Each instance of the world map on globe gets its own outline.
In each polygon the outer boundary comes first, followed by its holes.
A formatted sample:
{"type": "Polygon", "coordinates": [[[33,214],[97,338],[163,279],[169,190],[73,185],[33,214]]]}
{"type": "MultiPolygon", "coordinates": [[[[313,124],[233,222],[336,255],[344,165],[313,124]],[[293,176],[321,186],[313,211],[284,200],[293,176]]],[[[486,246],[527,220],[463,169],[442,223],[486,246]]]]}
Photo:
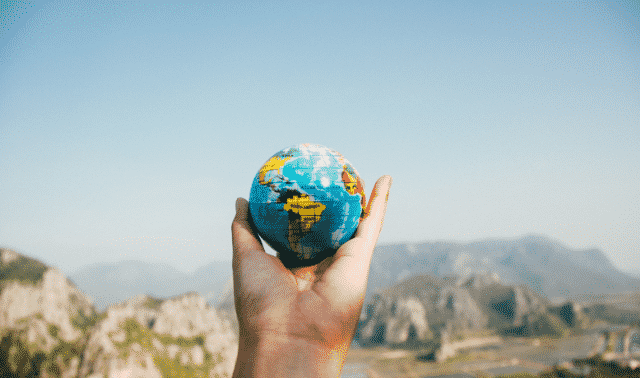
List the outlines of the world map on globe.
{"type": "Polygon", "coordinates": [[[355,169],[339,152],[320,145],[312,144],[300,144],[282,150],[273,155],[259,170],[252,183],[249,204],[251,218],[260,236],[276,251],[283,262],[303,262],[314,264],[331,255],[343,244],[353,236],[365,211],[366,201],[363,182],[355,169]]]}

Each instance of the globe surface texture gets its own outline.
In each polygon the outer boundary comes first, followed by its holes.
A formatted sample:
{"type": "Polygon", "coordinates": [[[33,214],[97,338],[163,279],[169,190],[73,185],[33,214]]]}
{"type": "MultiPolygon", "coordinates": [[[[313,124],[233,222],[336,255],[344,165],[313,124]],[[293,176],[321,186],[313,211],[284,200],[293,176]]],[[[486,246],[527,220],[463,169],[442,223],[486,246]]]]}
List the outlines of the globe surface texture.
{"type": "Polygon", "coordinates": [[[252,183],[249,204],[251,218],[261,238],[274,249],[285,266],[298,265],[312,265],[335,253],[338,248],[353,236],[364,213],[366,202],[363,183],[354,167],[339,153],[324,146],[311,144],[300,144],[282,150],[273,155],[259,170],[252,183]]]}

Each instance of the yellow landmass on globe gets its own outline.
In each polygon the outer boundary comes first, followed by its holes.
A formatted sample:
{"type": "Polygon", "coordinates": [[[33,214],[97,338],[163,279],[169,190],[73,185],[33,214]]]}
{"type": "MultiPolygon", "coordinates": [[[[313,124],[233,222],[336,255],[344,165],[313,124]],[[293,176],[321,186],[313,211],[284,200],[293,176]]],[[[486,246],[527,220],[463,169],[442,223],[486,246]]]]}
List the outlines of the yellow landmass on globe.
{"type": "Polygon", "coordinates": [[[266,174],[270,171],[275,170],[280,170],[291,157],[292,156],[283,156],[285,157],[278,156],[274,156],[265,163],[261,168],[259,172],[259,183],[262,185],[270,184],[271,180],[265,181],[266,174]]]}
{"type": "Polygon", "coordinates": [[[294,196],[291,198],[287,199],[287,203],[284,206],[284,210],[298,214],[300,217],[300,222],[299,229],[295,230],[298,235],[308,232],[315,223],[320,220],[322,212],[326,209],[326,206],[321,203],[315,202],[310,199],[308,195],[303,194],[300,196],[294,196]]]}
{"type": "Polygon", "coordinates": [[[350,173],[348,168],[345,164],[343,167],[342,178],[343,182],[348,193],[352,195],[356,194],[360,194],[361,198],[361,206],[363,210],[362,216],[366,207],[366,200],[364,190],[364,184],[358,175],[350,173]]]}

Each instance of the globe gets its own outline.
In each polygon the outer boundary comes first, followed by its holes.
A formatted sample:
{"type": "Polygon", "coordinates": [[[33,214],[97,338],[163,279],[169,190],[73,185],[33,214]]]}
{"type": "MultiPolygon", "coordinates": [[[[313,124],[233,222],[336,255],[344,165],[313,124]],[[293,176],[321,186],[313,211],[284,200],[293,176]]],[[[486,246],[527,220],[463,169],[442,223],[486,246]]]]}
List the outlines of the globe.
{"type": "Polygon", "coordinates": [[[288,267],[313,265],[334,254],[338,248],[353,236],[365,211],[366,202],[363,183],[354,167],[338,152],[321,145],[311,144],[300,144],[280,150],[264,163],[257,173],[252,183],[249,204],[251,219],[261,238],[276,251],[283,264],[288,267]]]}

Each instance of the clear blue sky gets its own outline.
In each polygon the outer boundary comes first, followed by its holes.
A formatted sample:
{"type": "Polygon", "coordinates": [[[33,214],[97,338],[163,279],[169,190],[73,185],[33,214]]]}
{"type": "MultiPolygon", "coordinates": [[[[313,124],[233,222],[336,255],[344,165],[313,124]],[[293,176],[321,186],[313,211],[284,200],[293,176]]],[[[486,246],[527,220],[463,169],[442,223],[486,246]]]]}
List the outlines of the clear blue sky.
{"type": "Polygon", "coordinates": [[[387,173],[395,178],[380,243],[455,240],[461,241],[539,233],[555,238],[574,248],[600,247],[618,268],[640,270],[640,4],[636,1],[608,2],[407,1],[399,2],[192,2],[80,1],[2,1],[0,19],[0,244],[52,264],[69,273],[86,263],[132,259],[165,262],[187,272],[214,259],[231,259],[230,225],[237,196],[248,198],[251,181],[259,168],[274,152],[296,143],[318,143],[339,151],[361,172],[368,194],[377,178],[387,173]]]}

